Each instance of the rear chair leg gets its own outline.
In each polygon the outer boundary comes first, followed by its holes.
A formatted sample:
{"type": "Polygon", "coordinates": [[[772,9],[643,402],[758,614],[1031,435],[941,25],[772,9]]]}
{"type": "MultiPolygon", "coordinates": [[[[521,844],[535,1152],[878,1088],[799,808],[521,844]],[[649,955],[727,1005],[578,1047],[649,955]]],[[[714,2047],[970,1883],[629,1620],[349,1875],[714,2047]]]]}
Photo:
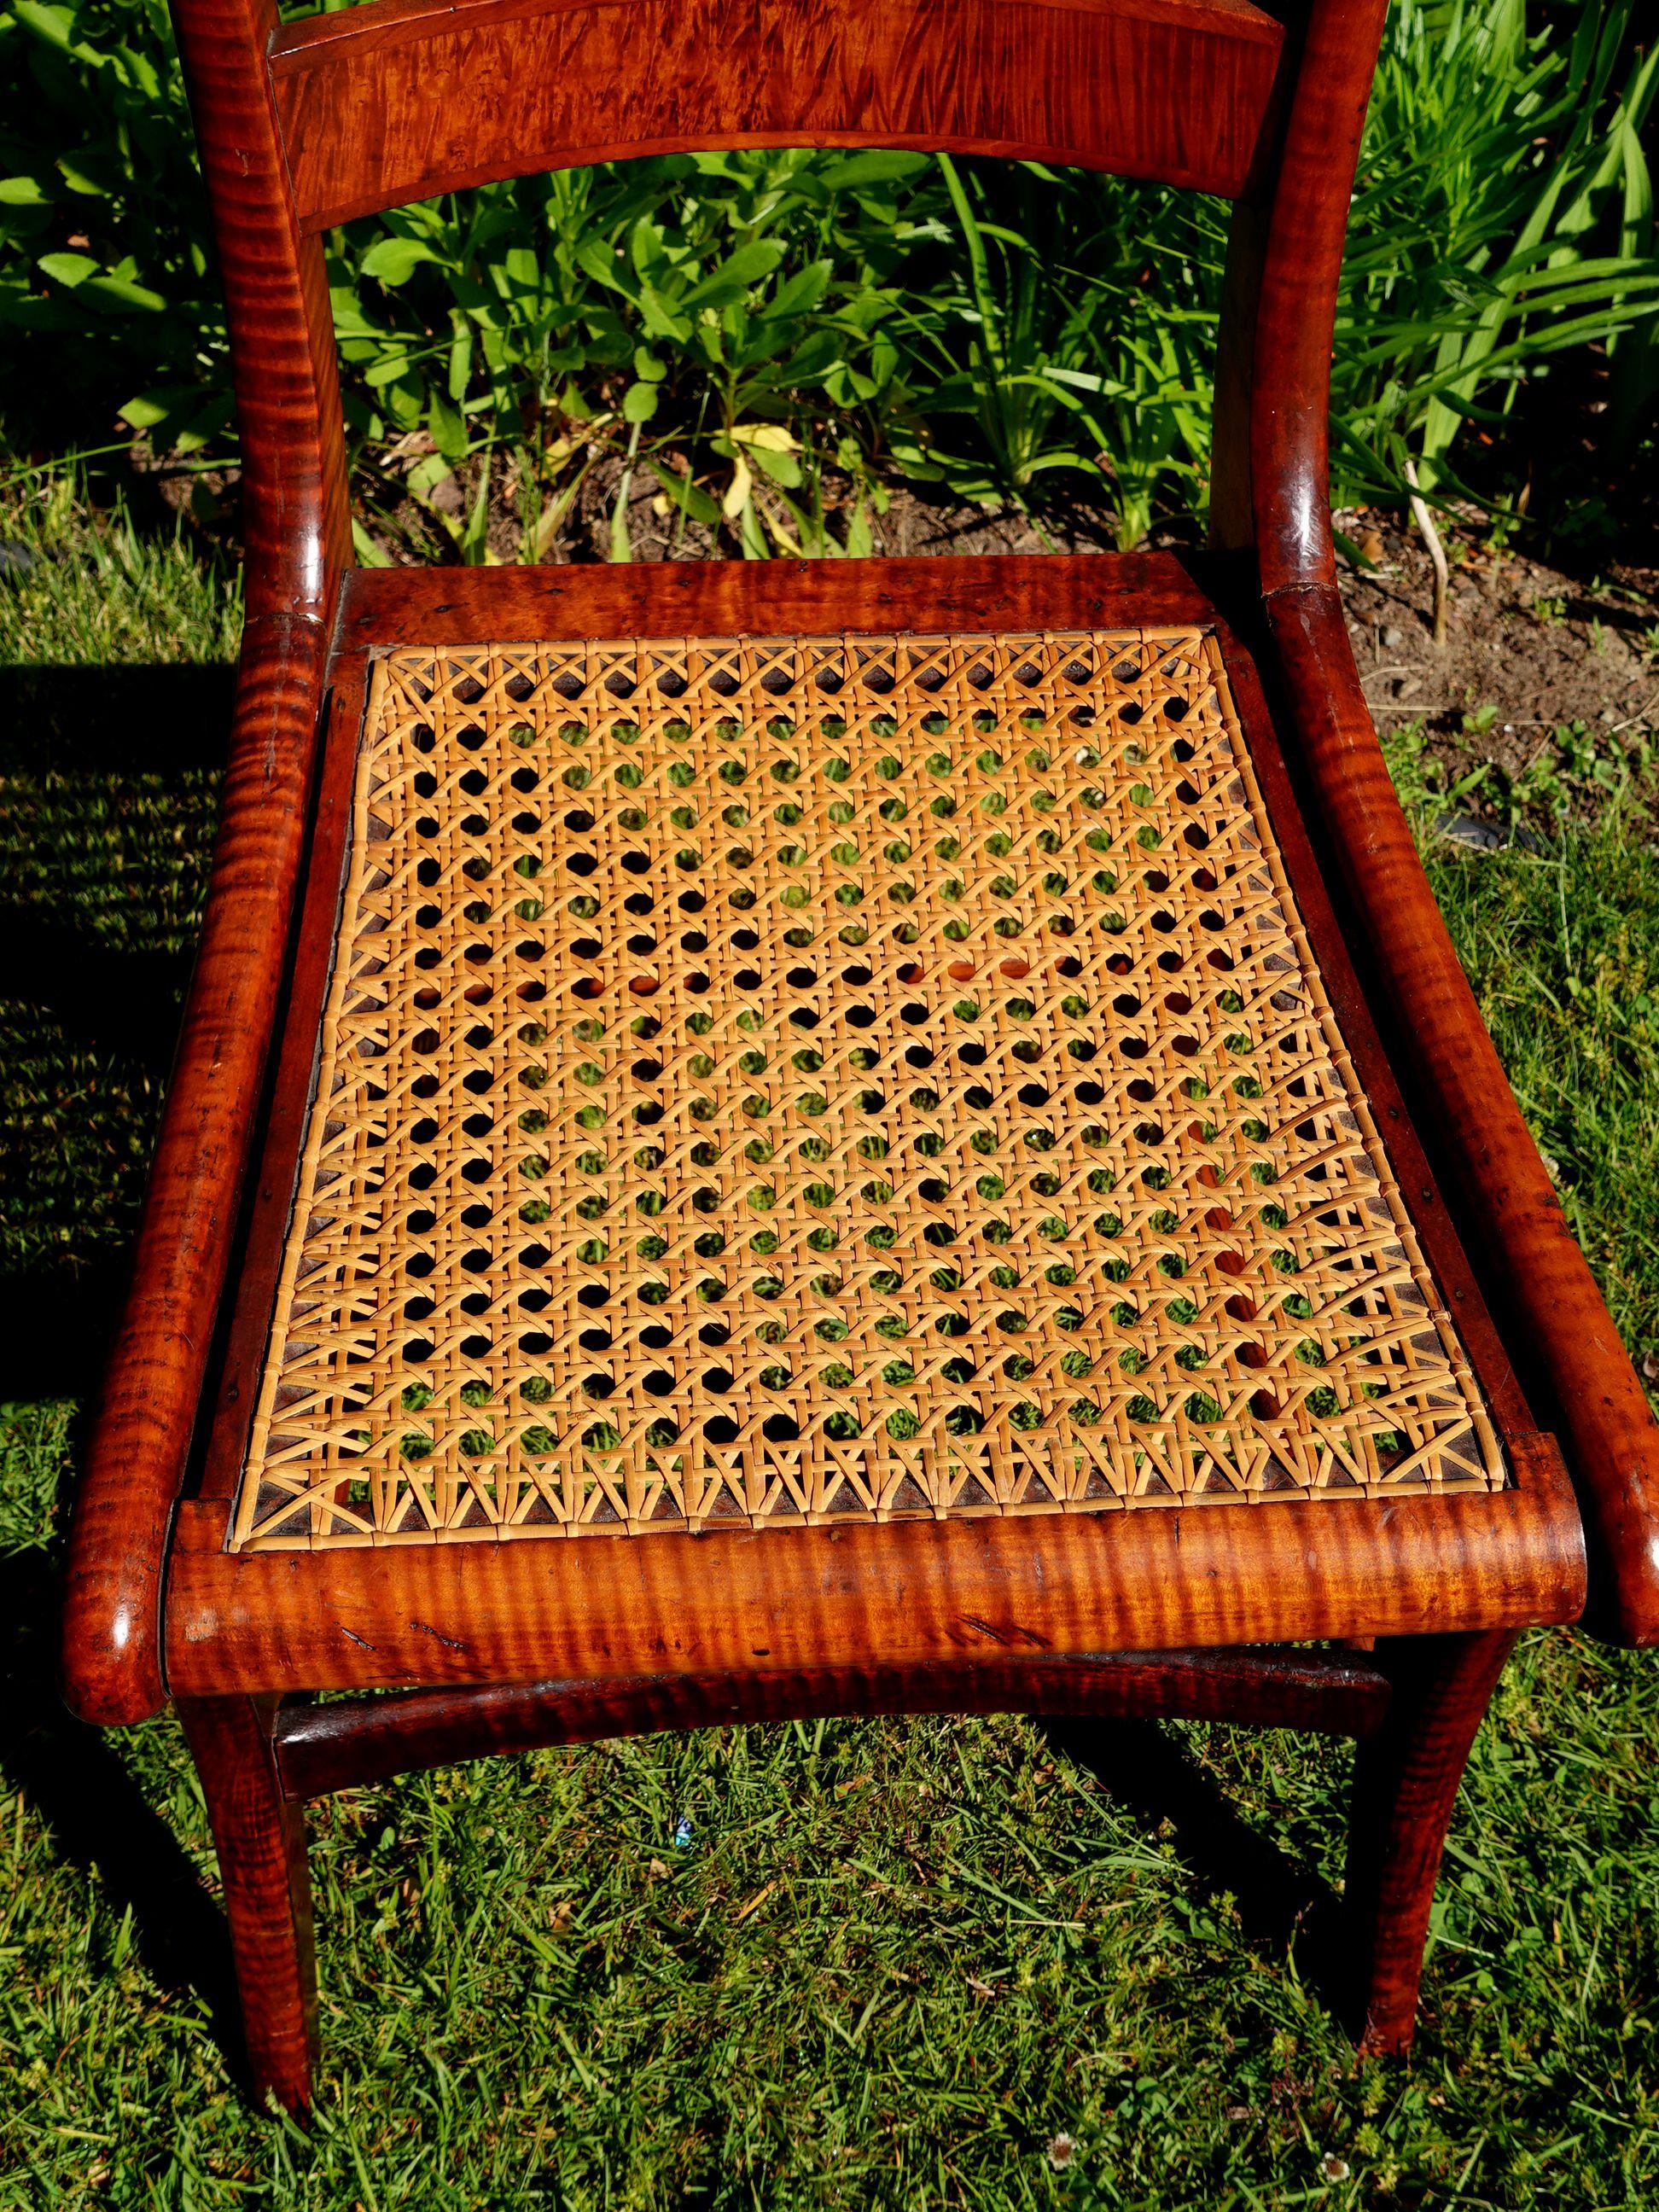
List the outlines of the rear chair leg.
{"type": "Polygon", "coordinates": [[[289,2112],[302,2112],[311,2103],[313,2065],[317,2056],[317,2014],[310,1893],[302,1806],[283,1796],[272,1741],[278,1698],[179,1699],[179,1713],[203,1784],[221,1871],[241,2005],[246,2052],[256,2099],[263,2106],[271,2096],[289,2112]]]}
{"type": "Polygon", "coordinates": [[[1357,1747],[1345,1900],[1353,1972],[1352,2008],[1360,2051],[1372,2055],[1403,2055],[1413,2044],[1424,1948],[1444,1839],[1469,1749],[1516,1635],[1503,1631],[1380,1641],[1374,1656],[1394,1681],[1393,1698],[1381,1732],[1357,1747]]]}

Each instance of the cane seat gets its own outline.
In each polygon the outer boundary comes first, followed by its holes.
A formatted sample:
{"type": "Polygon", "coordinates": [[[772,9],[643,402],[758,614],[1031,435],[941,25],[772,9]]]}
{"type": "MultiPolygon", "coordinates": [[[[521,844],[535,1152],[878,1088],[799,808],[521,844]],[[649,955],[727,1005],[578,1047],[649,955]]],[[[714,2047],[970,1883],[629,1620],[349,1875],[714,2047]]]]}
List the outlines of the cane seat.
{"type": "Polygon", "coordinates": [[[1419,1239],[1297,906],[1213,635],[1198,628],[614,640],[390,649],[373,665],[313,1084],[230,1542],[233,1550],[423,1544],[1320,1499],[1501,1490],[1504,1462],[1465,1349],[1419,1239]]]}

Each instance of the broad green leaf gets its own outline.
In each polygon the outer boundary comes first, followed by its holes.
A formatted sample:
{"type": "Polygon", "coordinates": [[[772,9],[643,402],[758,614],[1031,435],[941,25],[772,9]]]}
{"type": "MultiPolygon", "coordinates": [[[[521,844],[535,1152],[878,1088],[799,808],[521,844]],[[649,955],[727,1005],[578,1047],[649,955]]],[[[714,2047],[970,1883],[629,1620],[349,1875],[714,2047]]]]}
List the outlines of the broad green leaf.
{"type": "Polygon", "coordinates": [[[765,304],[763,311],[769,319],[807,314],[818,304],[829,285],[833,273],[830,263],[822,260],[812,263],[787,280],[765,304]]]}
{"type": "Polygon", "coordinates": [[[76,289],[99,270],[100,264],[82,253],[66,251],[53,252],[40,257],[36,265],[46,275],[71,289],[76,289]]]}
{"type": "Polygon", "coordinates": [[[718,524],[721,510],[717,502],[689,477],[663,466],[653,459],[647,463],[669,499],[693,521],[709,526],[718,524]]]}
{"type": "Polygon", "coordinates": [[[434,390],[430,395],[428,409],[428,428],[441,454],[453,465],[464,459],[468,450],[468,438],[464,417],[445,394],[434,390]]]}
{"type": "Polygon", "coordinates": [[[784,256],[784,246],[774,240],[756,240],[738,248],[708,276],[683,295],[676,304],[684,311],[719,305],[741,297],[777,266],[784,256]]]}
{"type": "Polygon", "coordinates": [[[164,311],[168,303],[163,295],[128,278],[110,275],[88,276],[76,287],[76,299],[89,299],[104,307],[124,311],[152,313],[164,311]]]}
{"type": "Polygon", "coordinates": [[[690,336],[690,325],[650,283],[641,283],[637,300],[645,329],[653,338],[684,344],[690,336]]]}
{"type": "Polygon", "coordinates": [[[56,167],[72,191],[83,197],[107,197],[112,182],[108,176],[96,173],[96,155],[89,161],[85,152],[76,156],[65,155],[58,157],[56,167]]]}
{"type": "Polygon", "coordinates": [[[799,486],[803,480],[800,462],[793,455],[756,447],[750,450],[750,459],[761,473],[775,483],[790,488],[799,486]]]}
{"type": "Polygon", "coordinates": [[[453,317],[453,333],[448,362],[447,387],[450,398],[458,403],[464,399],[471,376],[473,344],[473,327],[464,315],[458,312],[453,317]]]}
{"type": "Polygon", "coordinates": [[[359,564],[365,568],[383,568],[394,565],[392,557],[370,535],[362,520],[354,516],[351,525],[353,544],[359,564]]]}
{"type": "Polygon", "coordinates": [[[418,240],[399,235],[388,235],[378,240],[365,252],[359,265],[362,274],[392,289],[406,282],[418,265],[431,262],[436,258],[428,246],[418,240]]]}
{"type": "Polygon", "coordinates": [[[741,550],[744,559],[766,559],[770,557],[770,551],[762,522],[752,499],[744,499],[738,516],[741,550]]]}
{"type": "Polygon", "coordinates": [[[74,11],[67,7],[44,4],[44,0],[13,0],[11,12],[16,19],[47,43],[66,51],[70,46],[75,25],[74,11]]]}

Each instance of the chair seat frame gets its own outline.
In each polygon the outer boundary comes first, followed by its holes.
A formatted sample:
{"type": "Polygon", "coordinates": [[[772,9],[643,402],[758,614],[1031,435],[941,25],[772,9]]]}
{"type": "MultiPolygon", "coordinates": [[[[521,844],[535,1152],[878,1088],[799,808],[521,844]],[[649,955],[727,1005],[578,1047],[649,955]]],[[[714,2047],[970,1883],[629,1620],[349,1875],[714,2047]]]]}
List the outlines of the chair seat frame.
{"type": "Polygon", "coordinates": [[[119,1725],[176,1700],[204,1778],[223,1875],[257,2087],[296,2110],[309,2100],[315,2034],[301,1808],[308,1796],[436,1759],[728,1719],[938,1711],[1215,1717],[1339,1729],[1361,1740],[1348,1893],[1354,2018],[1371,2049],[1406,2047],[1439,1849],[1470,1740],[1518,1630],[1581,1616],[1622,1642],[1659,1641],[1659,1442],[1647,1404],[1498,1064],[1395,799],[1347,642],[1328,513],[1326,428],[1336,283],[1382,0],[1314,0],[1287,25],[1243,0],[377,0],[282,28],[268,0],[177,0],[178,30],[217,229],[243,436],[246,614],[224,807],[200,949],[125,1311],[76,1505],[64,1613],[64,1679],[79,1713],[119,1725]],[[988,604],[1048,626],[1192,621],[1215,633],[1322,974],[1507,1453],[1510,1485],[1494,1494],[562,1543],[236,1553],[226,1542],[246,1419],[307,1091],[368,669],[399,642],[978,628],[988,604]],[[368,572],[353,567],[343,441],[319,234],[333,222],[431,192],[576,161],[709,146],[878,143],[1073,162],[1223,192],[1235,200],[1214,429],[1211,556],[668,565],[623,571],[368,572]],[[347,1706],[293,1705],[295,1694],[344,1688],[404,1692],[347,1706]],[[1286,1651],[1318,1638],[1380,1640],[1368,1655],[1286,1651]]]}

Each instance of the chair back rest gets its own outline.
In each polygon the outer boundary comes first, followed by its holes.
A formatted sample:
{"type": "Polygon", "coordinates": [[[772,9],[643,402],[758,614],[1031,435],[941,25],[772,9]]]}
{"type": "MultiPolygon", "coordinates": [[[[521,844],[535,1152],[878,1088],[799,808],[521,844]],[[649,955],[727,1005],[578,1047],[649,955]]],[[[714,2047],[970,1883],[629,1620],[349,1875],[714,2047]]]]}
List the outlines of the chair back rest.
{"type": "Polygon", "coordinates": [[[337,371],[319,233],[336,223],[466,185],[623,156],[762,145],[893,146],[1074,164],[1219,194],[1237,201],[1220,349],[1211,516],[1218,543],[1255,547],[1266,590],[1332,578],[1325,483],[1329,350],[1346,210],[1386,0],[1301,0],[1291,21],[1248,0],[371,0],[283,27],[273,0],[175,0],[176,24],[219,240],[242,434],[248,616],[325,621],[352,549],[337,371]]]}
{"type": "Polygon", "coordinates": [[[270,48],[271,78],[300,226],[305,233],[445,191],[526,173],[640,155],[759,145],[882,146],[997,155],[1107,169],[1236,198],[1252,179],[1286,35],[1280,22],[1248,0],[367,0],[282,30],[270,48]]]}

